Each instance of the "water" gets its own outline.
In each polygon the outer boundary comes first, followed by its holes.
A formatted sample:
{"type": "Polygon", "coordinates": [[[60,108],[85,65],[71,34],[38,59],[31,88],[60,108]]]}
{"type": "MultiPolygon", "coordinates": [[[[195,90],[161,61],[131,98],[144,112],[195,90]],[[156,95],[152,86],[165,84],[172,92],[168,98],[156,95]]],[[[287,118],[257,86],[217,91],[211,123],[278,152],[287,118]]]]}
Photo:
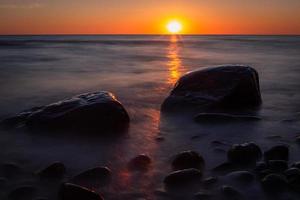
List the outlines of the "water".
{"type": "MultiPolygon", "coordinates": [[[[157,199],[152,195],[155,189],[162,187],[162,179],[170,170],[170,162],[171,156],[182,150],[192,149],[200,152],[206,160],[205,176],[211,174],[210,169],[226,159],[226,154],[216,150],[210,141],[223,140],[229,143],[255,141],[264,149],[279,143],[289,144],[291,148],[291,161],[299,160],[299,146],[293,141],[300,132],[300,80],[300,37],[295,36],[143,36],[0,36],[0,119],[14,114],[24,109],[57,101],[81,93],[105,90],[113,92],[129,112],[131,119],[131,126],[128,135],[113,139],[45,135],[44,133],[32,134],[20,132],[1,132],[0,143],[2,151],[0,152],[1,162],[15,162],[28,171],[34,171],[58,159],[66,164],[69,178],[82,170],[100,165],[107,165],[113,170],[114,178],[112,186],[98,190],[109,199],[113,193],[132,192],[145,192],[150,199],[157,199]],[[194,123],[191,116],[183,116],[165,117],[160,114],[160,105],[180,76],[189,71],[219,64],[243,64],[252,66],[259,72],[263,101],[263,105],[259,114],[264,120],[258,123],[203,126],[194,123]],[[141,153],[145,153],[151,156],[153,160],[152,168],[148,173],[138,174],[126,170],[127,161],[141,153]],[[281,139],[267,139],[272,135],[280,135],[281,139]],[[164,137],[163,142],[156,139],[160,136],[164,137]]],[[[55,199],[54,192],[28,177],[30,183],[40,188],[40,194],[55,199]]],[[[249,199],[260,198],[264,195],[257,191],[256,195],[248,193],[249,199]]],[[[7,190],[11,189],[16,183],[12,181],[7,185],[7,190]]],[[[228,146],[221,146],[225,151],[228,146]]]]}

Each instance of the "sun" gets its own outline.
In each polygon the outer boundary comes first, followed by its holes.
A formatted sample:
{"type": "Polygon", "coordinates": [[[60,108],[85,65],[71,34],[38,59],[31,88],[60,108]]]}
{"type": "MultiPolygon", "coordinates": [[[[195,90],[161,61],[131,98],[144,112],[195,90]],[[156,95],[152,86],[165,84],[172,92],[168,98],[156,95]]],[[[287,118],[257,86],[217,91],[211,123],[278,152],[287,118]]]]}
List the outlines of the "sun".
{"type": "Polygon", "coordinates": [[[171,21],[167,24],[167,25],[166,27],[169,32],[173,34],[178,34],[182,29],[182,25],[179,21],[175,20],[171,21]]]}

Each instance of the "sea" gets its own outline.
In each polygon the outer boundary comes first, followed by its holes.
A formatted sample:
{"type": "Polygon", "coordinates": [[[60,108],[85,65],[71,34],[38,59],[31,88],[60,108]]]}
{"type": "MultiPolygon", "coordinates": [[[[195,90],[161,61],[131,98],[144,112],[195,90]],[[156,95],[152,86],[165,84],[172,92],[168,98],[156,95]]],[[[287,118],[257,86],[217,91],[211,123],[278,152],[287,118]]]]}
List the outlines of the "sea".
{"type": "MultiPolygon", "coordinates": [[[[0,119],[12,116],[21,111],[33,107],[51,103],[83,93],[101,91],[111,91],[128,111],[131,120],[129,133],[116,138],[90,137],[88,133],[81,135],[59,134],[30,133],[16,130],[12,131],[0,130],[0,164],[13,163],[23,169],[24,173],[19,179],[7,179],[5,187],[0,186],[0,198],[19,185],[32,185],[39,189],[38,196],[56,199],[57,187],[38,182],[29,172],[34,172],[56,161],[64,162],[67,169],[66,180],[81,171],[98,166],[107,166],[112,170],[113,178],[111,185],[96,190],[108,199],[139,199],[165,199],[163,192],[163,178],[172,171],[170,163],[174,155],[182,151],[189,150],[197,151],[204,157],[206,164],[204,177],[215,176],[210,169],[226,161],[226,152],[232,144],[248,142],[259,144],[263,151],[277,144],[290,145],[290,163],[300,160],[300,145],[295,141],[300,134],[300,36],[204,35],[33,35],[35,36],[0,36],[0,119]],[[253,123],[245,123],[202,125],[194,122],[193,116],[176,114],[169,116],[162,115],[159,108],[181,76],[191,71],[215,66],[237,64],[250,66],[258,70],[263,103],[257,115],[264,120],[253,123]],[[131,172],[127,167],[129,160],[140,154],[146,154],[152,159],[151,168],[146,172],[131,172]]],[[[263,199],[267,198],[258,184],[247,186],[230,183],[244,193],[246,199],[263,199]]],[[[224,179],[215,189],[226,183],[224,179]]],[[[283,199],[293,194],[286,194],[283,199]]]]}

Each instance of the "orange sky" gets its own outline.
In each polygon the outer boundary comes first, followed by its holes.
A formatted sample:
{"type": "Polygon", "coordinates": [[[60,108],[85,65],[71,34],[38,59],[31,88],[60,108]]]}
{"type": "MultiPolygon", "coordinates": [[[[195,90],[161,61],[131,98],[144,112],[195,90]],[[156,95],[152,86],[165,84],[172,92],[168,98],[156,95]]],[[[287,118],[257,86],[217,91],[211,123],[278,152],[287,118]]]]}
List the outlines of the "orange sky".
{"type": "Polygon", "coordinates": [[[0,34],[159,34],[166,33],[166,23],[172,19],[177,19],[183,23],[183,29],[182,33],[187,34],[300,34],[300,0],[176,0],[87,0],[0,0],[0,34]]]}

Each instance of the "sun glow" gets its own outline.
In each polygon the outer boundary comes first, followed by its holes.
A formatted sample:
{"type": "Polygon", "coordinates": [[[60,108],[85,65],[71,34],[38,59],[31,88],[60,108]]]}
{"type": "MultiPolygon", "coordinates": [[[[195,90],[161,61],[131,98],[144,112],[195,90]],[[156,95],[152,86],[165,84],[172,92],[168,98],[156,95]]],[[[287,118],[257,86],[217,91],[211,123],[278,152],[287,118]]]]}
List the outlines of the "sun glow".
{"type": "Polygon", "coordinates": [[[169,32],[169,33],[173,34],[177,34],[180,33],[181,29],[182,31],[182,25],[179,21],[173,20],[174,21],[170,21],[167,25],[166,27],[169,32]]]}

